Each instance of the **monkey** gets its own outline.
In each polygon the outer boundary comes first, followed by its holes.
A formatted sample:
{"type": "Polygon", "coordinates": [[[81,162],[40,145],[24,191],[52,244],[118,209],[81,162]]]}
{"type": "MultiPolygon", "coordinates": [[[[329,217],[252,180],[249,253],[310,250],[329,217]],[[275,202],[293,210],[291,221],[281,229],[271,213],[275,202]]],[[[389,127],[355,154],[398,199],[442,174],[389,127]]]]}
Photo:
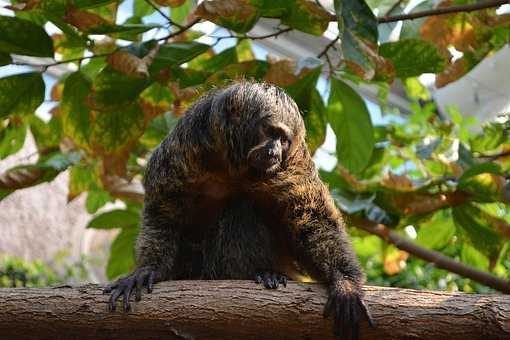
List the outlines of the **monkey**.
{"type": "Polygon", "coordinates": [[[328,298],[324,308],[324,317],[333,316],[333,331],[344,338],[358,339],[359,323],[364,316],[372,327],[373,320],[363,298],[364,275],[353,249],[341,214],[336,207],[327,187],[321,180],[305,142],[305,128],[302,116],[294,100],[279,87],[268,83],[243,80],[225,87],[212,90],[197,100],[187,111],[174,128],[153,152],[147,164],[143,182],[145,194],[141,228],[136,243],[136,270],[105,287],[104,293],[110,293],[109,309],[114,312],[117,300],[122,297],[124,310],[130,310],[130,296],[134,293],[136,302],[140,300],[142,288],[151,293],[155,283],[168,280],[191,279],[253,279],[267,288],[274,289],[286,284],[287,278],[297,280],[307,277],[326,283],[328,298]]]}

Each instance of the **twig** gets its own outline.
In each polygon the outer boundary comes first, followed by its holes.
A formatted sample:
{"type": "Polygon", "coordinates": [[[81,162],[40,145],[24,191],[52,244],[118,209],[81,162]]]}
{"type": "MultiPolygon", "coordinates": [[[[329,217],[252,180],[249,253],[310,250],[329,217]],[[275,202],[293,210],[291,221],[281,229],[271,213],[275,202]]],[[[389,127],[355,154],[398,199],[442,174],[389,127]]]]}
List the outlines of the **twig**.
{"type": "Polygon", "coordinates": [[[162,16],[172,25],[173,25],[181,29],[183,28],[183,26],[175,22],[167,15],[157,6],[149,0],[145,0],[145,2],[151,6],[154,9],[162,16]]]}
{"type": "Polygon", "coordinates": [[[333,47],[335,43],[339,40],[339,36],[337,36],[337,37],[329,42],[325,47],[317,56],[317,58],[320,58],[328,53],[329,49],[333,47]]]}
{"type": "Polygon", "coordinates": [[[401,5],[404,0],[399,0],[386,12],[385,16],[389,16],[395,9],[401,5]]]}
{"type": "Polygon", "coordinates": [[[284,33],[292,31],[293,29],[289,27],[270,34],[258,36],[238,35],[231,34],[226,36],[211,36],[211,38],[217,39],[216,43],[221,40],[226,39],[232,39],[234,38],[240,40],[250,39],[251,40],[260,40],[273,37],[276,37],[284,33]]]}
{"type": "MultiPolygon", "coordinates": [[[[394,22],[404,20],[411,20],[423,17],[433,16],[461,12],[468,12],[480,10],[489,8],[498,7],[505,4],[510,4],[510,0],[490,0],[490,1],[471,4],[463,5],[453,6],[442,8],[437,8],[429,10],[413,13],[396,15],[394,16],[387,16],[381,17],[377,19],[379,23],[383,23],[394,22]]],[[[333,20],[337,20],[335,16],[333,16],[333,20]]]]}
{"type": "Polygon", "coordinates": [[[385,225],[376,223],[356,216],[349,216],[353,225],[359,228],[377,236],[389,243],[393,244],[398,248],[426,261],[433,263],[438,267],[468,278],[487,286],[498,290],[504,293],[510,293],[510,281],[497,277],[486,272],[475,269],[460,262],[454,260],[438,252],[421,247],[408,240],[402,236],[386,227],[385,225]]]}
{"type": "Polygon", "coordinates": [[[186,25],[181,27],[178,31],[172,33],[162,38],[157,39],[156,41],[160,41],[169,39],[179,35],[183,33],[202,20],[200,19],[202,18],[196,18],[190,22],[186,25]]]}

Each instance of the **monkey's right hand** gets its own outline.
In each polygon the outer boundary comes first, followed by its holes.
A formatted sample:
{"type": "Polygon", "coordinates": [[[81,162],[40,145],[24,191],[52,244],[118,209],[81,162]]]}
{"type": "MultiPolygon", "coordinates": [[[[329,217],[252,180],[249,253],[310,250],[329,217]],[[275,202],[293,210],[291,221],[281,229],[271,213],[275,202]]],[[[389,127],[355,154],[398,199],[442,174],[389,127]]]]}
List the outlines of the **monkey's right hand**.
{"type": "Polygon", "coordinates": [[[131,307],[129,300],[134,290],[135,292],[135,300],[140,302],[142,288],[147,287],[147,294],[152,292],[154,283],[161,281],[161,275],[159,271],[150,266],[145,266],[137,269],[132,273],[125,277],[121,278],[105,287],[102,294],[111,294],[108,304],[108,308],[111,312],[116,310],[116,303],[121,295],[123,298],[123,307],[124,311],[129,311],[131,307]]]}

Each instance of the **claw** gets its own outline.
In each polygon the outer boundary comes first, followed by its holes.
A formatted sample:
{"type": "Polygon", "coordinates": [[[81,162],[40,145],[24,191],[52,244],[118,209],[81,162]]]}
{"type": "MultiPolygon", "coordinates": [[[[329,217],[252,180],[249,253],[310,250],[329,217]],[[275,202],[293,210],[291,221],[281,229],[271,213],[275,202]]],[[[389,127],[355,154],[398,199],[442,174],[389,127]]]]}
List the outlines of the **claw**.
{"type": "Polygon", "coordinates": [[[265,288],[270,289],[276,289],[278,288],[280,283],[285,287],[287,286],[287,279],[285,275],[283,275],[275,273],[265,272],[264,274],[258,273],[255,276],[255,283],[259,284],[263,284],[265,288]]]}

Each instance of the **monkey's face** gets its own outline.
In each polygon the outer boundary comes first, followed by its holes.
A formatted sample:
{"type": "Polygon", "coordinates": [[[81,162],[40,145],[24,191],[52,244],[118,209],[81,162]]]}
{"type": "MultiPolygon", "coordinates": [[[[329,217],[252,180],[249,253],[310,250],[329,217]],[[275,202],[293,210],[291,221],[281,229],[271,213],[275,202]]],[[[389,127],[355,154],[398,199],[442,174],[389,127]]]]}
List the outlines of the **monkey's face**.
{"type": "Polygon", "coordinates": [[[258,173],[266,175],[275,174],[281,167],[287,156],[292,143],[293,136],[291,131],[285,124],[272,122],[269,119],[258,124],[256,131],[253,131],[256,143],[249,151],[247,157],[248,165],[258,173]]]}

